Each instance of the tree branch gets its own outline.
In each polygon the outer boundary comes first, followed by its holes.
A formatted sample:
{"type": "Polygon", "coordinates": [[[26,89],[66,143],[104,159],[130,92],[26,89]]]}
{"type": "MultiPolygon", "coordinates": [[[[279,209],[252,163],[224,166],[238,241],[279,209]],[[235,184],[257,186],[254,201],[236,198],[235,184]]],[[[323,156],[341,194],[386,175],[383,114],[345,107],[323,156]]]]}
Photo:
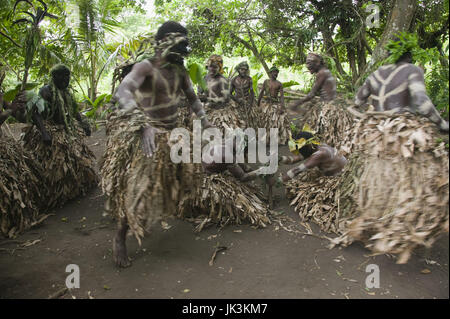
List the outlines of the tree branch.
{"type": "Polygon", "coordinates": [[[0,30],[0,34],[7,38],[9,40],[16,46],[19,48],[21,48],[23,47],[16,42],[10,37],[6,34],[1,31],[0,30]]]}

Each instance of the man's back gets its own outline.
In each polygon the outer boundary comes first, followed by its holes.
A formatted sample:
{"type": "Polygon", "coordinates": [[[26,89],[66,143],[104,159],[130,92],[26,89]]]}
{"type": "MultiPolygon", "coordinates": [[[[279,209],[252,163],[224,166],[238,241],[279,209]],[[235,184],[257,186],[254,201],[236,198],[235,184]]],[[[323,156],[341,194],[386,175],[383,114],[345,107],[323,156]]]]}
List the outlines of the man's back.
{"type": "Polygon", "coordinates": [[[426,117],[436,124],[443,130],[448,130],[448,123],[442,119],[427,95],[424,82],[424,74],[422,69],[410,63],[401,62],[399,63],[382,66],[368,77],[361,88],[358,90],[355,101],[355,105],[362,105],[367,102],[373,105],[376,111],[384,111],[395,110],[399,112],[409,111],[414,113],[417,112],[426,117]]]}

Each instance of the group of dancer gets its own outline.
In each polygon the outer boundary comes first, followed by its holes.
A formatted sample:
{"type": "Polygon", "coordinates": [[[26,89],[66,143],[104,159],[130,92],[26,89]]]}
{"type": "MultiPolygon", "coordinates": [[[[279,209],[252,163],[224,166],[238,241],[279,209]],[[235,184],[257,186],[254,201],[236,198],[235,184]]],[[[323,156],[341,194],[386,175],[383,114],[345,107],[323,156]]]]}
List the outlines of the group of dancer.
{"type": "MultiPolygon", "coordinates": [[[[335,223],[337,232],[346,238],[340,241],[350,243],[349,237],[360,240],[368,225],[354,222],[363,215],[362,206],[355,198],[367,193],[364,174],[376,160],[384,160],[383,149],[373,156],[374,147],[368,148],[375,139],[368,138],[362,143],[364,125],[385,123],[391,121],[376,116],[396,114],[398,118],[424,115],[442,131],[448,132],[448,123],[442,119],[426,94],[422,70],[411,63],[411,55],[407,52],[393,65],[384,66],[369,76],[357,93],[355,106],[373,105],[375,112],[361,113],[336,102],[336,81],[319,54],[309,53],[305,65],[316,78],[310,93],[290,106],[286,106],[282,83],[277,80],[279,69],[272,66],[256,100],[248,64],[242,61],[236,68],[238,75],[230,79],[224,76],[222,56],[212,55],[207,62],[206,87],[199,87],[196,94],[184,64],[189,42],[187,30],[177,22],[170,21],[160,25],[155,37],[155,55],[122,69],[119,86],[115,90],[106,124],[107,143],[103,157],[100,161],[100,178],[96,174],[94,156],[85,143],[85,137],[91,134],[89,124],[82,117],[69,89],[70,71],[66,66],[59,65],[52,69],[52,82],[40,90],[39,95],[47,107],[41,112],[35,107],[25,107],[24,96],[20,94],[13,103],[3,103],[0,124],[9,116],[35,124],[27,127],[19,142],[7,136],[1,136],[0,187],[20,201],[1,199],[2,233],[10,237],[37,222],[38,212],[52,208],[80,195],[100,182],[106,198],[105,210],[118,220],[118,229],[113,241],[113,259],[118,267],[130,266],[126,245],[127,233],[131,232],[140,244],[148,228],[161,219],[176,216],[183,218],[203,216],[204,220],[223,224],[244,221],[260,226],[270,224],[270,209],[267,198],[256,186],[248,182],[264,174],[260,167],[256,169],[237,161],[237,154],[245,150],[249,143],[236,143],[236,135],[213,148],[210,155],[227,150],[233,155],[233,162],[216,161],[199,163],[174,163],[171,159],[171,146],[178,142],[171,139],[171,130],[182,125],[192,134],[192,112],[200,122],[202,129],[215,127],[222,131],[239,128],[278,128],[278,143],[288,145],[293,156],[279,156],[279,164],[288,165],[303,162],[283,174],[271,174],[264,180],[271,188],[278,181],[285,185],[287,195],[292,197],[292,204],[298,213],[308,211],[308,217],[339,216],[342,203],[352,198],[346,226],[341,227],[339,218],[329,219],[328,226],[335,223]],[[302,121],[307,124],[300,130],[292,132],[287,111],[311,101],[317,94],[321,100],[309,107],[302,121]],[[8,172],[4,163],[12,163],[32,177],[26,181],[8,172]],[[355,174],[354,167],[358,168],[352,192],[340,192],[350,174],[355,174]],[[319,189],[334,196],[323,197],[321,204],[310,196],[319,189]],[[33,182],[40,185],[35,194],[22,185],[33,182]],[[359,225],[359,234],[350,232],[349,222],[359,225]],[[6,151],[6,145],[13,145],[18,149],[6,151]],[[25,222],[17,229],[17,219],[25,222]],[[319,174],[309,174],[316,167],[319,174]],[[318,208],[319,203],[328,209],[318,208]]],[[[447,206],[432,202],[439,213],[430,223],[415,224],[413,229],[429,224],[429,245],[440,231],[448,231],[448,178],[414,195],[429,203],[437,192],[446,195],[447,206]]],[[[413,137],[402,135],[400,141],[414,152],[429,152],[428,141],[417,135],[413,137]]],[[[379,208],[373,216],[385,219],[400,210],[408,209],[405,203],[392,199],[391,206],[379,208]]],[[[440,154],[436,163],[448,171],[448,151],[439,146],[440,154]]],[[[424,118],[419,118],[420,128],[433,135],[436,127],[423,124],[424,118]]],[[[410,251],[414,245],[404,246],[396,252],[410,251]]],[[[399,188],[409,190],[412,186],[403,181],[399,188]]],[[[378,252],[390,251],[375,245],[378,252]]],[[[380,141],[386,141],[387,136],[381,134],[380,141]]]]}

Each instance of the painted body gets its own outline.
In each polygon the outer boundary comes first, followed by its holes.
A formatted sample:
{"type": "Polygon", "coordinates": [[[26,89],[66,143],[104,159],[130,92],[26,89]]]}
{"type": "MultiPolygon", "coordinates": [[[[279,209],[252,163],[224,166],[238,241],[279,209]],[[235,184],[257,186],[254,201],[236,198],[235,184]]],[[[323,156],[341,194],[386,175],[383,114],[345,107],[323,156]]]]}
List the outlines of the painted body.
{"type": "Polygon", "coordinates": [[[410,111],[408,112],[418,113],[428,118],[437,125],[444,131],[448,131],[448,122],[443,120],[426,93],[423,70],[413,64],[404,62],[398,62],[400,63],[382,66],[368,77],[357,93],[355,101],[356,105],[360,106],[368,103],[372,105],[376,111],[382,112],[387,111],[391,111],[400,113],[410,111]]]}

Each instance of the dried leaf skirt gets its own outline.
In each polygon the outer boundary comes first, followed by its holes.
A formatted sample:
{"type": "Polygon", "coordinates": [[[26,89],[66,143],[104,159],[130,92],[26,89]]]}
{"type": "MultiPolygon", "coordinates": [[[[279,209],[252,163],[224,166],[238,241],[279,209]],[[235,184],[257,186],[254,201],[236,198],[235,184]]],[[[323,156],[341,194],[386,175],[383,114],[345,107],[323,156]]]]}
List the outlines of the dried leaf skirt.
{"type": "Polygon", "coordinates": [[[170,132],[160,128],[165,133],[157,134],[155,140],[157,149],[151,158],[146,157],[142,151],[141,137],[143,128],[149,125],[156,126],[139,110],[135,110],[129,114],[119,117],[116,113],[111,114],[107,122],[108,139],[101,167],[102,180],[101,184],[103,192],[107,195],[105,210],[114,217],[127,219],[131,231],[140,244],[142,239],[153,223],[167,216],[176,216],[178,205],[185,194],[192,191],[201,177],[201,164],[173,163],[170,157],[170,143],[169,138],[170,132]]]}
{"type": "Polygon", "coordinates": [[[210,107],[206,106],[205,108],[208,119],[213,126],[223,130],[239,128],[243,128],[244,124],[242,120],[239,116],[239,114],[234,106],[234,101],[230,101],[227,106],[217,109],[210,107]]]}
{"type": "Polygon", "coordinates": [[[354,127],[355,118],[346,108],[350,105],[349,102],[343,99],[336,99],[330,102],[322,102],[310,103],[304,107],[309,107],[309,110],[303,113],[304,114],[301,120],[302,124],[308,124],[316,133],[322,142],[338,149],[339,150],[345,137],[354,127]]]}
{"type": "Polygon", "coordinates": [[[285,145],[289,139],[290,123],[286,112],[279,114],[282,108],[280,104],[275,103],[263,100],[261,106],[262,127],[267,129],[267,134],[270,134],[270,128],[278,128],[278,144],[285,145]]]}
{"type": "Polygon", "coordinates": [[[224,174],[213,174],[211,175],[203,174],[203,179],[201,185],[193,192],[183,199],[180,206],[180,217],[184,218],[204,216],[210,219],[214,223],[223,224],[240,224],[244,222],[260,227],[264,227],[270,223],[268,215],[269,211],[268,206],[264,201],[263,196],[257,189],[248,184],[241,183],[232,176],[224,174]]]}
{"type": "Polygon", "coordinates": [[[242,100],[237,102],[232,101],[232,106],[241,121],[241,129],[251,128],[255,129],[256,133],[258,128],[264,128],[263,123],[263,118],[260,110],[254,102],[250,108],[248,102],[242,100]]]}
{"type": "Polygon", "coordinates": [[[40,201],[44,200],[41,193],[44,193],[46,185],[42,185],[41,177],[42,169],[38,162],[33,161],[32,156],[16,141],[9,137],[0,135],[0,232],[2,236],[12,238],[29,228],[41,222],[48,215],[40,215],[39,212],[40,201]]]}
{"type": "Polygon", "coordinates": [[[88,190],[96,186],[99,181],[96,171],[97,162],[93,153],[86,144],[84,132],[79,125],[75,121],[76,129],[71,134],[67,133],[63,125],[56,125],[46,122],[45,127],[52,137],[52,145],[48,146],[43,143],[40,131],[34,125],[24,128],[24,133],[21,138],[25,149],[32,154],[35,161],[41,163],[43,171],[43,182],[47,186],[43,189],[47,191],[43,196],[45,199],[43,209],[47,209],[62,205],[68,201],[81,195],[86,194],[88,190]]]}
{"type": "Polygon", "coordinates": [[[415,247],[421,246],[430,247],[441,234],[449,230],[449,186],[448,173],[449,167],[448,152],[444,143],[438,139],[439,135],[434,124],[427,120],[410,115],[404,115],[396,117],[378,116],[368,116],[357,123],[349,139],[353,144],[348,148],[354,151],[348,165],[339,177],[316,177],[310,172],[287,184],[287,193],[292,205],[301,217],[314,221],[325,231],[331,231],[341,235],[333,240],[333,244],[347,245],[357,240],[364,242],[367,247],[375,253],[386,253],[399,254],[397,263],[406,263],[415,247]]]}

